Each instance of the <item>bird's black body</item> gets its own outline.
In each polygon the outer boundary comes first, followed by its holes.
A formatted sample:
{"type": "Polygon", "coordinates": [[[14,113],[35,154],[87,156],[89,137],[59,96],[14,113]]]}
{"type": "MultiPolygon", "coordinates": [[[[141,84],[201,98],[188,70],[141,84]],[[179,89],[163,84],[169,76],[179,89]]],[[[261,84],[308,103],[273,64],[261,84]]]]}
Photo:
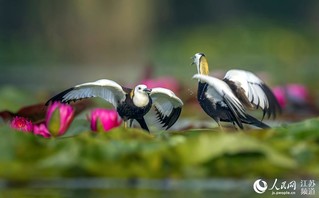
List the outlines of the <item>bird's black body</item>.
{"type": "Polygon", "coordinates": [[[149,131],[144,119],[144,116],[148,113],[152,106],[152,102],[151,98],[149,98],[149,102],[146,106],[142,107],[138,107],[134,105],[132,98],[131,99],[130,94],[126,94],[126,99],[122,103],[121,102],[117,108],[117,111],[121,118],[125,121],[131,120],[133,119],[137,120],[143,129],[149,131]]]}
{"type": "Polygon", "coordinates": [[[232,109],[232,105],[231,104],[227,104],[227,100],[221,101],[212,101],[212,99],[208,99],[205,93],[207,90],[208,84],[206,83],[199,82],[198,85],[198,89],[197,98],[202,109],[219,124],[220,122],[221,121],[226,122],[230,122],[242,129],[243,129],[243,127],[242,123],[255,125],[256,126],[262,128],[269,128],[269,126],[265,124],[253,117],[247,114],[244,117],[238,114],[232,109]]]}
{"type": "Polygon", "coordinates": [[[122,119],[125,121],[132,119],[143,118],[144,115],[151,109],[152,105],[152,100],[150,99],[148,104],[144,107],[139,107],[135,106],[131,98],[130,98],[128,94],[124,102],[120,103],[118,107],[117,106],[117,110],[122,119]]]}

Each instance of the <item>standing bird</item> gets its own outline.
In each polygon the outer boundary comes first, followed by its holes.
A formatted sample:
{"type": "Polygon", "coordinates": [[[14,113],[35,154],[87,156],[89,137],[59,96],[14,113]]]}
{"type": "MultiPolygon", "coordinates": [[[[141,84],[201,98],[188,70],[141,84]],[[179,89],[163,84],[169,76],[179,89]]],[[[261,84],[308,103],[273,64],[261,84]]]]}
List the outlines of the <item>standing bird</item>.
{"type": "Polygon", "coordinates": [[[146,85],[138,85],[133,89],[123,87],[111,80],[103,79],[93,82],[84,83],[68,89],[58,94],[47,101],[46,105],[52,102],[57,101],[68,103],[71,101],[75,101],[86,98],[97,97],[102,98],[113,105],[116,109],[119,115],[125,121],[125,128],[130,120],[130,127],[134,119],[137,121],[143,129],[149,131],[148,127],[144,119],[144,117],[150,110],[153,105],[157,116],[157,119],[164,128],[168,129],[176,122],[180,115],[183,103],[171,90],[163,88],[158,88],[148,89],[146,85]]]}
{"type": "Polygon", "coordinates": [[[209,72],[207,59],[203,53],[196,53],[193,58],[193,62],[197,67],[198,74],[194,74],[193,78],[198,79],[198,89],[197,98],[203,110],[218,123],[221,128],[220,121],[226,122],[230,122],[242,129],[243,129],[243,123],[253,125],[262,128],[269,128],[269,126],[250,115],[246,113],[246,108],[252,110],[260,108],[263,110],[263,115],[262,119],[267,115],[269,119],[271,116],[276,117],[276,113],[281,111],[280,106],[274,95],[267,85],[260,79],[257,76],[250,72],[242,70],[231,70],[227,72],[223,80],[208,76],[209,72]]]}

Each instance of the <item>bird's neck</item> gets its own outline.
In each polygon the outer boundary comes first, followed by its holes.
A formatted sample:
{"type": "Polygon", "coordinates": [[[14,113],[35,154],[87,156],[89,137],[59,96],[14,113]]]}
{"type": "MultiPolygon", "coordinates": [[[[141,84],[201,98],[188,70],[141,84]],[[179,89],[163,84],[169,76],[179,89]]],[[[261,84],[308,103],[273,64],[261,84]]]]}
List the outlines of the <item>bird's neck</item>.
{"type": "Polygon", "coordinates": [[[203,58],[202,56],[198,66],[198,73],[203,75],[207,75],[209,74],[209,70],[208,63],[206,57],[203,56],[203,58]]]}
{"type": "Polygon", "coordinates": [[[207,89],[207,83],[199,82],[198,84],[197,99],[200,101],[205,99],[205,92],[207,89]]]}

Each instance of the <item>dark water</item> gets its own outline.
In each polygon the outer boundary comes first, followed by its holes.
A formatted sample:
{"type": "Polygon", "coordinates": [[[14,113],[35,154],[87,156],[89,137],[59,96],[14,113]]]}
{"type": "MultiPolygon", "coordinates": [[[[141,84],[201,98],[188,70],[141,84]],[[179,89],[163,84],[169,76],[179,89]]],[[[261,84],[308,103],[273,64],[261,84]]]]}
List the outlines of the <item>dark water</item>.
{"type": "Polygon", "coordinates": [[[39,180],[21,184],[11,183],[4,181],[1,182],[0,193],[1,198],[4,197],[11,197],[18,198],[22,197],[31,198],[71,198],[75,197],[80,198],[93,197],[97,198],[104,197],[126,198],[127,197],[154,197],[156,198],[179,197],[183,198],[192,197],[257,197],[257,195],[252,188],[252,181],[240,180],[224,180],[220,179],[208,180],[156,180],[140,179],[136,180],[116,179],[84,179],[65,179],[43,180],[39,180]]]}

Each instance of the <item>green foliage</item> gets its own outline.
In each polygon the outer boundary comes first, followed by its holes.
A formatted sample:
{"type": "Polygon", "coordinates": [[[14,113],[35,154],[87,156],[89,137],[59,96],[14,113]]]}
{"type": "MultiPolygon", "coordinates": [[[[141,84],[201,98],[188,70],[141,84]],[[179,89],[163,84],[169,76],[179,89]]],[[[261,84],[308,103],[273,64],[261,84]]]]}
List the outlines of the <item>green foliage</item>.
{"type": "Polygon", "coordinates": [[[3,124],[0,129],[0,177],[11,180],[28,180],[36,178],[73,177],[103,177],[132,178],[136,177],[151,178],[191,178],[195,177],[202,178],[218,177],[253,178],[259,177],[272,178],[278,178],[301,177],[307,175],[314,177],[319,177],[318,159],[319,155],[319,119],[311,119],[303,122],[284,126],[266,131],[258,130],[235,132],[215,132],[211,130],[192,130],[176,132],[157,132],[151,135],[142,130],[118,128],[108,132],[92,132],[88,130],[88,122],[84,120],[75,120],[66,134],[62,137],[47,139],[27,133],[14,131],[3,124]]]}

